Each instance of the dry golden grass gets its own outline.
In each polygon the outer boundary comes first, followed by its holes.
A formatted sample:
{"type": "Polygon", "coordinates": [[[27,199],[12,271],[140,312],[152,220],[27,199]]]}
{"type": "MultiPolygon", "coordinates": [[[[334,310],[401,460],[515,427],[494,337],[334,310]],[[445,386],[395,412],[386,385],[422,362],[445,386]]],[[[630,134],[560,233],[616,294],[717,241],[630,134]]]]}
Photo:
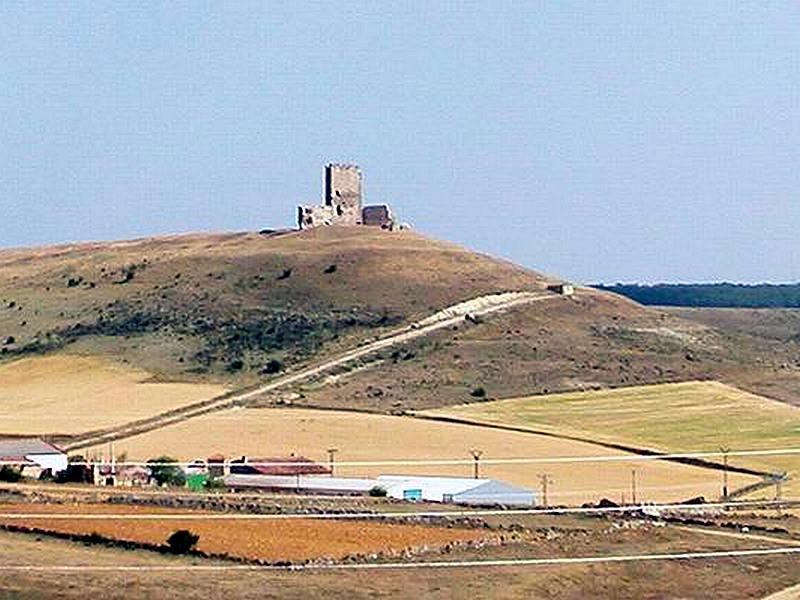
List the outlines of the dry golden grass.
{"type": "MultiPolygon", "coordinates": [[[[619,389],[536,396],[426,411],[426,414],[452,416],[475,422],[510,425],[619,443],[666,452],[717,452],[722,446],[735,450],[762,450],[800,448],[800,409],[716,382],[687,382],[683,383],[629,387],[619,389]]],[[[785,490],[797,498],[800,494],[796,479],[800,474],[800,454],[788,455],[731,457],[731,464],[772,472],[788,471],[793,479],[785,490]]]]}
{"type": "Polygon", "coordinates": [[[133,364],[150,372],[195,379],[200,375],[225,379],[256,379],[267,357],[299,360],[307,356],[286,357],[306,340],[318,354],[317,341],[329,341],[323,350],[336,350],[337,340],[349,346],[375,334],[377,327],[334,325],[337,319],[385,315],[396,321],[425,316],[448,305],[488,293],[512,289],[542,289],[546,280],[527,269],[408,231],[389,232],[370,227],[335,227],[276,235],[243,233],[173,236],[118,242],[75,244],[34,249],[0,250],[0,346],[4,350],[3,361],[22,348],[45,352],[65,343],[83,353],[127,358],[133,364]],[[279,325],[289,316],[310,321],[293,333],[300,338],[284,345],[264,341],[231,343],[228,335],[218,339],[219,330],[246,326],[251,333],[279,325]],[[235,358],[243,359],[246,367],[233,373],[225,367],[235,358]],[[6,337],[14,337],[15,343],[2,345],[6,337]],[[336,272],[325,272],[333,264],[336,272]]]}
{"type": "Polygon", "coordinates": [[[46,357],[25,358],[11,363],[0,365],[0,434],[68,434],[117,425],[221,394],[226,390],[220,385],[176,383],[152,383],[147,372],[94,357],[85,357],[66,355],[55,355],[46,357]]]}
{"type": "MultiPolygon", "coordinates": [[[[163,454],[188,460],[220,452],[230,457],[245,455],[258,457],[287,455],[293,452],[321,461],[327,460],[326,448],[337,447],[339,461],[372,461],[450,459],[471,461],[469,450],[475,447],[484,450],[484,459],[613,456],[620,461],[485,465],[481,469],[482,476],[500,479],[539,490],[539,474],[550,474],[553,480],[549,495],[552,503],[576,504],[608,497],[618,501],[624,493],[630,500],[631,469],[637,468],[639,498],[649,501],[675,501],[699,495],[714,498],[720,493],[720,474],[712,470],[659,461],[626,461],[631,455],[590,444],[525,433],[510,432],[475,426],[443,423],[411,418],[343,412],[296,409],[236,409],[207,415],[117,442],[115,447],[132,459],[143,460],[163,454]]],[[[365,476],[383,474],[442,474],[456,476],[472,476],[472,464],[452,466],[388,465],[364,467],[337,467],[336,474],[344,476],[365,476]]],[[[752,477],[734,475],[731,480],[734,486],[752,482],[752,477]]]]}

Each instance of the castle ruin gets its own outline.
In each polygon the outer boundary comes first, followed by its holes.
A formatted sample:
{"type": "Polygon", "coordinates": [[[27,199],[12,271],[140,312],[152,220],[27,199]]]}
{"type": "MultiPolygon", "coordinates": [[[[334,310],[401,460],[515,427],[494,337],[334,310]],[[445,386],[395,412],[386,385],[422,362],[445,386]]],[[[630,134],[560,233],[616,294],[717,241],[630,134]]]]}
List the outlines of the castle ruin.
{"type": "Polygon", "coordinates": [[[358,166],[349,164],[338,164],[332,163],[325,166],[324,179],[324,203],[320,205],[302,205],[298,207],[298,226],[301,230],[322,226],[340,225],[351,226],[365,225],[391,229],[395,228],[395,220],[389,205],[362,206],[362,173],[358,166]]]}

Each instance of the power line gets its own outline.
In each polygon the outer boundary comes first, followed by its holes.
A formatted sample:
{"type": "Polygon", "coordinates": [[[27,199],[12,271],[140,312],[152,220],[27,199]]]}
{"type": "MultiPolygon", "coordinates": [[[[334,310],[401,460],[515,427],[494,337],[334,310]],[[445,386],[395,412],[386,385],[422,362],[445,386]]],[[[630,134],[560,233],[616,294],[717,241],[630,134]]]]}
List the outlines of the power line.
{"type": "MultiPolygon", "coordinates": [[[[482,465],[525,464],[547,464],[593,462],[640,462],[676,459],[709,458],[725,456],[769,456],[800,455],[800,448],[784,448],[780,449],[730,451],[725,454],[719,451],[675,453],[644,455],[635,454],[625,455],[600,455],[576,457],[522,457],[481,459],[482,465]]],[[[474,459],[401,459],[362,461],[339,461],[335,464],[339,467],[398,466],[451,466],[474,464],[474,459]]],[[[198,461],[153,462],[143,461],[117,461],[116,466],[196,466],[198,461]]],[[[297,466],[308,465],[303,462],[287,462],[253,461],[246,464],[256,466],[297,466]]],[[[76,461],[69,463],[78,466],[85,466],[93,464],[86,461],[76,461]]],[[[0,461],[0,465],[17,465],[19,461],[0,461]]]]}

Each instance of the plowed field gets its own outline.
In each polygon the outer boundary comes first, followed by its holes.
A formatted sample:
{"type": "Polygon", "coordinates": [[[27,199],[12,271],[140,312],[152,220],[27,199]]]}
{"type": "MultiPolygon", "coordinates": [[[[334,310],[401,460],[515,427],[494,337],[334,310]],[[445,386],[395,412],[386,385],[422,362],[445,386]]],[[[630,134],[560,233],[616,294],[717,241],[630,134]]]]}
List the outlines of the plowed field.
{"type": "Polygon", "coordinates": [[[491,535],[481,530],[435,527],[415,525],[376,523],[372,521],[304,519],[276,520],[235,518],[208,520],[195,518],[205,513],[136,506],[115,506],[84,504],[60,505],[0,504],[0,524],[24,526],[46,531],[83,535],[95,533],[108,538],[151,544],[164,544],[173,531],[185,528],[200,536],[197,549],[211,553],[225,553],[234,556],[271,561],[288,560],[295,561],[324,557],[341,558],[347,555],[427,547],[434,548],[453,542],[478,541],[491,535]],[[79,519],[47,517],[48,514],[134,515],[192,514],[194,518],[180,519],[139,518],[133,519],[79,519]],[[44,515],[21,519],[7,517],[9,513],[40,514],[44,515]]]}

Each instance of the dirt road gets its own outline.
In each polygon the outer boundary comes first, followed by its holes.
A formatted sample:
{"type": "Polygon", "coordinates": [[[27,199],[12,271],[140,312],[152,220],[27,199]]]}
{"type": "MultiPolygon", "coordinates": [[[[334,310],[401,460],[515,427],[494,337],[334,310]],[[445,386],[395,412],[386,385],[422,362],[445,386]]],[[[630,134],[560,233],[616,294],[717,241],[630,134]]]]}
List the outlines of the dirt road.
{"type": "Polygon", "coordinates": [[[483,296],[453,305],[417,322],[392,332],[363,346],[347,351],[321,363],[275,379],[268,383],[249,390],[220,396],[110,429],[90,432],[61,445],[67,450],[75,450],[129,437],[174,423],[226,408],[317,376],[379,351],[408,342],[445,328],[461,323],[466,319],[474,319],[535,302],[560,299],[566,301],[564,297],[555,293],[542,290],[534,292],[508,292],[483,296]]]}

